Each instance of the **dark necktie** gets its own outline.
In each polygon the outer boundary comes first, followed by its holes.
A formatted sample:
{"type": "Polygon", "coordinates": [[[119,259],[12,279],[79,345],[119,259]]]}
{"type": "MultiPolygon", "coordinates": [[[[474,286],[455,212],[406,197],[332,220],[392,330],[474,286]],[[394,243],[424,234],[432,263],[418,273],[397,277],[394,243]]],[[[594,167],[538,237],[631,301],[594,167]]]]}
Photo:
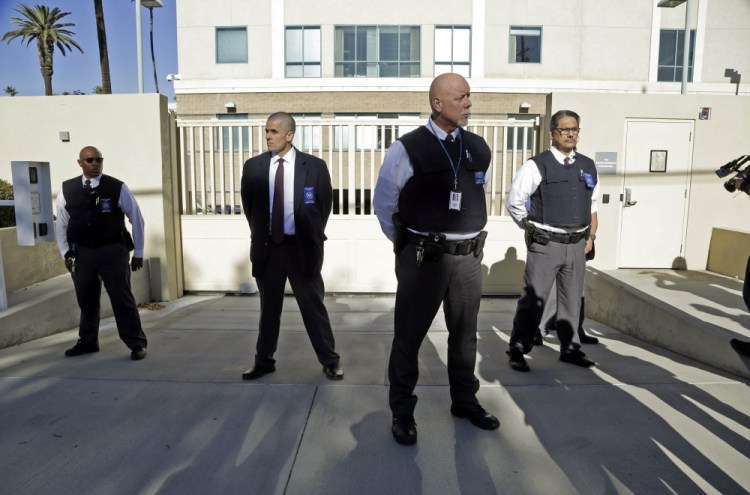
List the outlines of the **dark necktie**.
{"type": "Polygon", "coordinates": [[[85,182],[84,189],[88,191],[91,190],[91,181],[88,179],[86,179],[85,182]]]}
{"type": "Polygon", "coordinates": [[[451,133],[449,134],[448,134],[445,140],[447,142],[451,143],[455,142],[455,138],[453,134],[451,133]]]}
{"type": "Polygon", "coordinates": [[[274,242],[279,244],[283,241],[284,233],[284,177],[283,158],[278,158],[278,165],[275,177],[274,188],[274,193],[272,209],[272,215],[271,236],[274,242]]]}
{"type": "Polygon", "coordinates": [[[564,162],[565,166],[570,165],[571,161],[569,157],[565,157],[564,162]]]}

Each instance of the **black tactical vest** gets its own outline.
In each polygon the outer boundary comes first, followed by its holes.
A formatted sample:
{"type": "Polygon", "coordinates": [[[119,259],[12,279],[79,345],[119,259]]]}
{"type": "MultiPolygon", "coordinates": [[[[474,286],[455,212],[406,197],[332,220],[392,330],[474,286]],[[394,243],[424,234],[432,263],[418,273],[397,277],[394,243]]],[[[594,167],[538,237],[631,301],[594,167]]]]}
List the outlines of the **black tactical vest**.
{"type": "Polygon", "coordinates": [[[85,246],[100,246],[111,243],[122,242],[122,232],[125,228],[124,214],[118,205],[122,186],[122,182],[110,176],[102,175],[98,187],[87,191],[83,188],[80,176],[63,182],[63,192],[66,202],[66,209],[70,217],[67,227],[67,238],[69,245],[74,243],[85,246]]]}
{"type": "Polygon", "coordinates": [[[571,228],[588,226],[591,222],[591,200],[594,187],[598,180],[595,164],[590,158],[580,154],[576,154],[576,160],[570,165],[566,166],[559,163],[549,149],[531,158],[536,164],[542,177],[542,181],[536,191],[531,195],[531,210],[528,218],[533,221],[548,225],[571,228]]]}
{"type": "Polygon", "coordinates": [[[401,190],[398,202],[399,215],[404,225],[417,231],[444,233],[467,233],[480,231],[484,228],[487,218],[484,184],[491,157],[490,149],[481,137],[461,129],[460,139],[453,143],[443,142],[443,147],[437,137],[425,126],[421,127],[404,135],[400,139],[410,159],[414,173],[401,190]],[[449,210],[450,194],[454,189],[454,172],[446,151],[451,156],[454,166],[458,165],[458,185],[457,190],[461,192],[461,211],[449,210]]]}

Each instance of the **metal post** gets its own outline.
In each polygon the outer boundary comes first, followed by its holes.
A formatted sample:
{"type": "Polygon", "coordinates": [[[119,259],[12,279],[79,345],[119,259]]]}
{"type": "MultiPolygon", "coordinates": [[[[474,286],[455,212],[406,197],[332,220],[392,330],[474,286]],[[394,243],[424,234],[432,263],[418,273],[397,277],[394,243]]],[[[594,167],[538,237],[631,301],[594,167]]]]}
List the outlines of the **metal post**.
{"type": "Polygon", "coordinates": [[[681,87],[681,94],[687,94],[687,87],[689,67],[690,32],[692,21],[692,0],[687,0],[686,6],[684,40],[683,55],[683,67],[681,87]]]}
{"type": "Polygon", "coordinates": [[[135,0],[136,17],[137,55],[138,79],[139,93],[143,93],[144,88],[142,60],[142,44],[141,21],[141,0],[135,0]]]}

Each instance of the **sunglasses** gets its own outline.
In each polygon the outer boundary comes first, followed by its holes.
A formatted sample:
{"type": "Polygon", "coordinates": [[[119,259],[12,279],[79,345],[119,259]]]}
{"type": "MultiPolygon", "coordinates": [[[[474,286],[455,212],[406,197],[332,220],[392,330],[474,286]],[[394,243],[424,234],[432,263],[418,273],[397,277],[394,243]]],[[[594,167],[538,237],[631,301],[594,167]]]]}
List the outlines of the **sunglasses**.
{"type": "Polygon", "coordinates": [[[90,157],[83,159],[87,164],[91,164],[95,162],[101,164],[103,161],[103,157],[90,157]]]}

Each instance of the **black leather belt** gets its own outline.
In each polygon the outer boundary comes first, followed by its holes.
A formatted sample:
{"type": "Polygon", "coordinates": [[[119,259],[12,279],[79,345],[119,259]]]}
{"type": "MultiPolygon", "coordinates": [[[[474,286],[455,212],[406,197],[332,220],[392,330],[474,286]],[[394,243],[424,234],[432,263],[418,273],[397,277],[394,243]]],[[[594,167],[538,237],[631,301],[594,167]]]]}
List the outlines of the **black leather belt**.
{"type": "Polygon", "coordinates": [[[285,234],[282,241],[280,243],[276,243],[271,237],[271,242],[275,245],[285,245],[294,244],[296,241],[296,236],[294,235],[287,235],[285,234]]]}
{"type": "MultiPolygon", "coordinates": [[[[477,241],[477,237],[465,240],[442,240],[443,251],[447,254],[464,256],[473,253],[476,247],[477,241]]],[[[430,236],[418,234],[408,231],[408,241],[412,244],[419,245],[425,242],[425,240],[434,240],[435,242],[439,242],[441,238],[435,239],[430,236]]]]}
{"type": "Polygon", "coordinates": [[[538,236],[542,236],[546,238],[550,241],[566,244],[574,244],[588,237],[588,229],[579,232],[563,234],[564,233],[557,233],[551,232],[541,229],[535,228],[533,233],[535,240],[538,236]]]}

